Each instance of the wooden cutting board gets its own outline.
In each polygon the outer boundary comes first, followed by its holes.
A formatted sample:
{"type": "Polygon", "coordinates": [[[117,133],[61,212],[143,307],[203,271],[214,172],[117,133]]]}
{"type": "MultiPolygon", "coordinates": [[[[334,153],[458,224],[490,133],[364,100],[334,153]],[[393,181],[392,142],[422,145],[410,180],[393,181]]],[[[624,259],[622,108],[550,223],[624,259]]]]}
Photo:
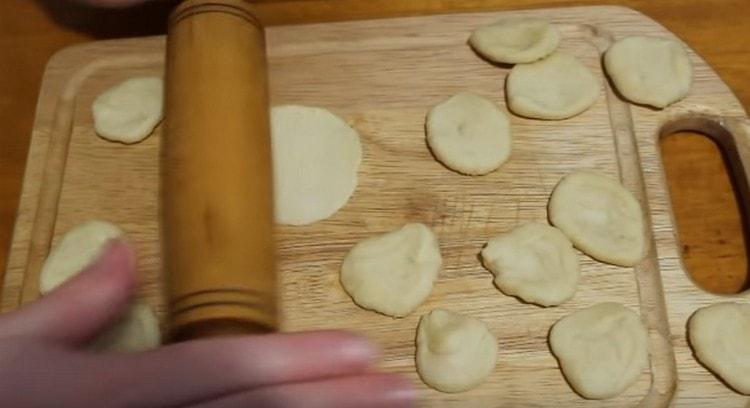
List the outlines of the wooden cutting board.
{"type": "MultiPolygon", "coordinates": [[[[601,54],[614,39],[637,34],[675,36],[642,14],[626,8],[604,6],[490,13],[460,14],[365,21],[272,27],[266,31],[272,102],[323,106],[345,118],[361,133],[364,152],[358,188],[345,208],[327,220],[305,227],[278,227],[283,329],[288,330],[343,328],[366,334],[384,347],[383,369],[408,375],[417,385],[426,406],[666,406],[741,406],[748,399],[732,391],[693,359],[685,334],[686,320],[698,307],[724,300],[747,301],[747,293],[729,297],[710,294],[695,286],[684,269],[658,149],[658,137],[682,128],[703,131],[719,140],[728,150],[746,200],[750,145],[747,115],[731,91],[699,56],[689,51],[695,69],[692,92],[682,101],[662,111],[623,103],[605,80],[600,64],[601,54]],[[511,116],[514,135],[512,158],[498,171],[483,177],[466,177],[448,170],[433,159],[424,141],[424,116],[430,107],[458,91],[467,90],[481,94],[504,106],[504,80],[510,68],[495,66],[478,57],[465,43],[472,28],[508,16],[534,16],[552,20],[563,32],[562,50],[575,55],[602,79],[601,97],[592,108],[577,117],[562,121],[540,121],[511,116]],[[641,201],[649,222],[650,252],[635,269],[605,265],[581,254],[582,278],[574,299],[558,307],[540,308],[503,295],[493,287],[491,274],[481,266],[477,255],[489,237],[529,221],[545,221],[548,195],[561,177],[577,169],[591,169],[621,180],[641,201]],[[548,349],[547,336],[550,326],[562,316],[602,301],[618,301],[640,312],[650,334],[650,367],[625,393],[609,401],[586,401],[570,389],[548,349]],[[342,258],[355,242],[412,221],[425,222],[437,232],[445,265],[429,299],[410,316],[397,320],[363,310],[354,305],[338,283],[338,271],[342,258]],[[420,316],[439,306],[483,319],[499,340],[499,366],[484,384],[464,394],[442,394],[426,387],[419,380],[414,367],[415,329],[420,316]]],[[[48,251],[65,231],[90,218],[106,219],[121,226],[138,249],[143,285],[139,294],[163,314],[160,292],[160,254],[157,191],[160,130],[140,144],[129,146],[108,142],[94,135],[90,108],[94,96],[129,76],[163,74],[164,37],[95,42],[63,50],[48,65],[40,95],[24,184],[2,297],[3,312],[38,298],[38,271],[48,251]]]]}

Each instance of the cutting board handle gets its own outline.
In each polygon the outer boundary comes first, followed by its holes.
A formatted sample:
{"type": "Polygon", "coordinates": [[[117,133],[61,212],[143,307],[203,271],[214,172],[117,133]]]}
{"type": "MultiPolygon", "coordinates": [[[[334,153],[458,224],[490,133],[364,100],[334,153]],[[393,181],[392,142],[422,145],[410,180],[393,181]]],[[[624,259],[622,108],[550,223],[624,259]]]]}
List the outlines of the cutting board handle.
{"type": "Polygon", "coordinates": [[[740,209],[744,220],[750,220],[750,196],[750,119],[746,116],[734,116],[717,114],[706,109],[678,112],[671,115],[662,125],[659,133],[662,137],[674,133],[684,131],[691,131],[701,133],[716,141],[724,154],[741,204],[740,209]]]}
{"type": "MultiPolygon", "coordinates": [[[[730,152],[730,165],[742,204],[740,209],[743,213],[745,222],[750,220],[750,154],[750,121],[747,117],[739,118],[725,117],[721,120],[728,132],[728,137],[727,144],[731,144],[736,153],[734,157],[730,152]]],[[[725,145],[725,149],[731,149],[725,145]]]]}

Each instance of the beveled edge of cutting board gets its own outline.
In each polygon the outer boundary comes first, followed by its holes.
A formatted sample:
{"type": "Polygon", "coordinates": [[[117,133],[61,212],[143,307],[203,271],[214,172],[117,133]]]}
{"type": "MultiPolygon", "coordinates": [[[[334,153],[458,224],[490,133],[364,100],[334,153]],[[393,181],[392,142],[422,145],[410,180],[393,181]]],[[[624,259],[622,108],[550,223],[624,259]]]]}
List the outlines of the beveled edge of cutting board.
{"type": "MultiPolygon", "coordinates": [[[[63,185],[64,173],[74,117],[78,90],[89,77],[102,69],[115,66],[134,66],[160,64],[164,63],[164,51],[134,55],[127,55],[103,59],[96,59],[80,68],[69,73],[60,90],[51,119],[51,126],[44,139],[45,150],[41,175],[33,174],[31,166],[36,165],[37,146],[33,143],[40,138],[35,132],[32,136],[33,140],[30,148],[24,180],[31,174],[35,177],[34,184],[39,183],[37,188],[33,221],[29,236],[27,259],[19,304],[24,304],[39,297],[38,286],[39,271],[48,253],[52,241],[59,197],[63,185]]],[[[48,65],[45,74],[56,69],[68,59],[76,57],[76,53],[88,51],[86,46],[76,46],[55,54],[48,65]]],[[[35,194],[27,190],[25,180],[19,207],[19,214],[14,235],[20,232],[18,228],[22,214],[20,210],[22,204],[24,212],[32,209],[26,207],[26,194],[35,194]]],[[[36,129],[40,116],[46,113],[38,111],[34,127],[36,129]]],[[[3,298],[3,310],[7,307],[3,298]]]]}
{"type": "MultiPolygon", "coordinates": [[[[51,58],[46,69],[38,104],[33,134],[24,177],[24,181],[3,290],[2,305],[3,312],[15,309],[22,299],[26,301],[36,298],[38,270],[47,254],[54,230],[57,200],[61,187],[63,172],[55,170],[64,169],[77,90],[85,80],[100,69],[112,66],[149,63],[163,63],[164,36],[146,38],[102,41],[74,46],[60,51],[51,58]],[[112,57],[113,50],[126,53],[136,46],[141,53],[144,39],[153,49],[146,57],[129,55],[112,57]],[[69,69],[69,63],[99,52],[102,56],[80,67],[69,69]],[[54,107],[42,106],[42,100],[55,99],[54,107]],[[9,296],[12,287],[19,288],[19,278],[22,291],[9,296]],[[18,270],[15,275],[9,272],[18,270]]],[[[645,305],[642,298],[640,310],[643,320],[652,317],[666,325],[666,333],[657,328],[660,338],[667,343],[659,345],[665,349],[671,360],[659,362],[659,366],[665,366],[661,376],[654,369],[654,354],[651,352],[652,382],[649,394],[640,405],[667,405],[675,393],[677,377],[669,331],[663,291],[658,291],[656,304],[645,305]]],[[[742,169],[748,169],[749,147],[747,125],[740,119],[708,115],[704,123],[717,123],[734,134],[742,169]]],[[[621,143],[637,146],[630,116],[630,107],[626,102],[615,103],[619,98],[607,83],[607,100],[619,108],[620,113],[615,114],[624,126],[625,131],[621,136],[621,143]]],[[[640,12],[621,6],[590,6],[569,8],[523,10],[527,13],[562,11],[571,13],[586,10],[616,9],[641,23],[658,24],[640,12]]],[[[623,181],[640,199],[648,216],[648,200],[640,167],[624,170],[637,173],[629,175],[632,179],[623,181]]],[[[655,270],[651,267],[644,268],[648,273],[638,275],[640,292],[642,285],[640,279],[649,279],[651,286],[662,287],[658,263],[655,270]]],[[[681,118],[665,119],[663,124],[675,129],[686,126],[695,131],[694,124],[681,118]]],[[[381,19],[376,21],[393,20],[413,21],[424,16],[381,19]]],[[[516,13],[520,10],[459,14],[499,14],[516,13]]],[[[591,34],[600,41],[606,37],[606,31],[591,34]]],[[[355,23],[313,23],[318,24],[354,24],[364,22],[360,20],[355,23]]],[[[440,15],[450,19],[457,13],[440,15]]],[[[704,131],[710,133],[714,128],[708,125],[704,131]]],[[[655,242],[649,238],[652,250],[655,242]]],[[[621,178],[625,174],[621,168],[621,178]]]]}

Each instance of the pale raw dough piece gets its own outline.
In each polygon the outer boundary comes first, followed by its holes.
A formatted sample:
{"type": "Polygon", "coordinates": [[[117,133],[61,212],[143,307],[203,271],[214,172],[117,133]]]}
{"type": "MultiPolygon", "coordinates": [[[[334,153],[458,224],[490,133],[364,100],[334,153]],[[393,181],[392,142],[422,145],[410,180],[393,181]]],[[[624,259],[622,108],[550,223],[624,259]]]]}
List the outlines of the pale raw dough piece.
{"type": "Polygon", "coordinates": [[[470,37],[469,43],[479,54],[495,62],[512,64],[521,63],[529,63],[545,57],[555,51],[559,44],[561,39],[560,31],[548,22],[542,19],[513,19],[501,20],[489,25],[477,28],[470,37]]]}
{"type": "Polygon", "coordinates": [[[437,239],[432,231],[423,224],[413,223],[405,225],[399,229],[385,234],[369,238],[356,244],[344,259],[341,269],[341,284],[357,305],[364,308],[395,317],[402,317],[412,312],[427,298],[440,271],[442,260],[437,239]]]}
{"type": "Polygon", "coordinates": [[[503,293],[513,296],[517,296],[527,302],[543,306],[559,305],[572,297],[576,290],[580,274],[580,268],[577,255],[570,240],[557,228],[542,223],[529,223],[492,238],[481,252],[482,262],[495,276],[494,283],[503,293]]]}
{"type": "Polygon", "coordinates": [[[158,77],[138,77],[129,79],[109,89],[101,94],[93,101],[92,108],[95,131],[101,137],[109,140],[128,144],[137,143],[149,136],[162,119],[163,115],[163,80],[158,77]]]}
{"type": "Polygon", "coordinates": [[[142,301],[136,301],[120,319],[116,324],[97,337],[92,346],[93,350],[120,352],[139,352],[149,350],[158,347],[161,341],[161,338],[158,321],[153,311],[149,305],[142,301]]]}
{"type": "Polygon", "coordinates": [[[579,114],[583,112],[595,103],[599,96],[601,88],[599,81],[595,75],[575,57],[560,52],[556,52],[544,59],[528,64],[521,64],[514,66],[507,77],[506,86],[506,93],[509,108],[512,112],[525,117],[550,120],[556,120],[565,119],[579,114]]]}
{"type": "Polygon", "coordinates": [[[92,220],[75,227],[64,234],[57,245],[51,250],[41,269],[39,280],[40,292],[45,294],[79,273],[92,264],[98,259],[107,243],[111,240],[124,236],[123,232],[117,226],[104,221],[92,220]]]}
{"type": "Polygon", "coordinates": [[[510,156],[512,142],[510,125],[507,117],[494,103],[480,96],[466,92],[461,92],[440,103],[430,110],[426,119],[427,142],[438,160],[455,171],[469,175],[481,175],[486,174],[500,167],[510,156]]]}
{"type": "Polygon", "coordinates": [[[620,40],[611,45],[604,56],[604,67],[620,94],[632,102],[663,108],[685,97],[691,88],[692,80],[692,65],[685,49],[680,42],[664,38],[643,36],[632,36],[620,40]]]}
{"type": "Polygon", "coordinates": [[[443,392],[462,392],[476,387],[492,373],[496,365],[498,357],[498,348],[497,341],[483,322],[477,319],[441,309],[437,309],[421,317],[417,330],[417,339],[416,364],[418,373],[424,382],[431,387],[443,392]]]}
{"type": "Polygon", "coordinates": [[[330,217],[346,204],[357,186],[357,173],[362,157],[362,150],[358,133],[344,121],[326,109],[314,107],[287,105],[273,108],[271,114],[272,141],[275,196],[275,217],[278,224],[305,225],[330,217]]]}
{"type": "Polygon", "coordinates": [[[634,196],[617,181],[593,173],[580,171],[568,175],[562,178],[555,188],[549,200],[548,209],[550,222],[565,233],[579,250],[601,261],[622,266],[632,266],[640,262],[644,256],[646,248],[644,219],[640,205],[634,196]]]}
{"type": "Polygon", "coordinates": [[[688,327],[690,344],[698,360],[724,380],[730,386],[736,391],[746,395],[750,395],[750,305],[726,302],[711,305],[697,310],[689,320],[688,327]]]}
{"type": "Polygon", "coordinates": [[[625,390],[636,381],[648,364],[647,332],[637,314],[623,305],[608,302],[599,304],[580,310],[562,318],[552,327],[549,337],[552,352],[558,360],[562,371],[571,386],[582,396],[589,399],[602,399],[614,397],[625,390]]]}
{"type": "MultiPolygon", "coordinates": [[[[57,246],[53,248],[42,267],[40,274],[40,290],[44,295],[93,264],[100,256],[106,245],[110,240],[124,236],[123,231],[113,224],[104,221],[92,220],[75,227],[64,234],[57,246]]],[[[92,344],[92,348],[96,350],[124,352],[137,352],[157,347],[161,343],[158,321],[149,305],[140,301],[132,304],[124,315],[110,328],[98,336],[92,344]]]]}

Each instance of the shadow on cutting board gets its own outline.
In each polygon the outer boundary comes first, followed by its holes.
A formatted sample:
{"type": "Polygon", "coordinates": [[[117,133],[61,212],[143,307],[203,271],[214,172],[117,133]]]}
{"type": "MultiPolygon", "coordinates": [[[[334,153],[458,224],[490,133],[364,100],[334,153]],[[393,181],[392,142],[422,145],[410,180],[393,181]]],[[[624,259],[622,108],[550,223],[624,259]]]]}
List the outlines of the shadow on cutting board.
{"type": "Polygon", "coordinates": [[[181,0],[153,0],[137,6],[122,8],[104,8],[85,5],[73,0],[35,0],[43,7],[55,22],[69,28],[103,39],[110,38],[131,37],[164,34],[166,30],[166,21],[170,12],[181,0]]]}

